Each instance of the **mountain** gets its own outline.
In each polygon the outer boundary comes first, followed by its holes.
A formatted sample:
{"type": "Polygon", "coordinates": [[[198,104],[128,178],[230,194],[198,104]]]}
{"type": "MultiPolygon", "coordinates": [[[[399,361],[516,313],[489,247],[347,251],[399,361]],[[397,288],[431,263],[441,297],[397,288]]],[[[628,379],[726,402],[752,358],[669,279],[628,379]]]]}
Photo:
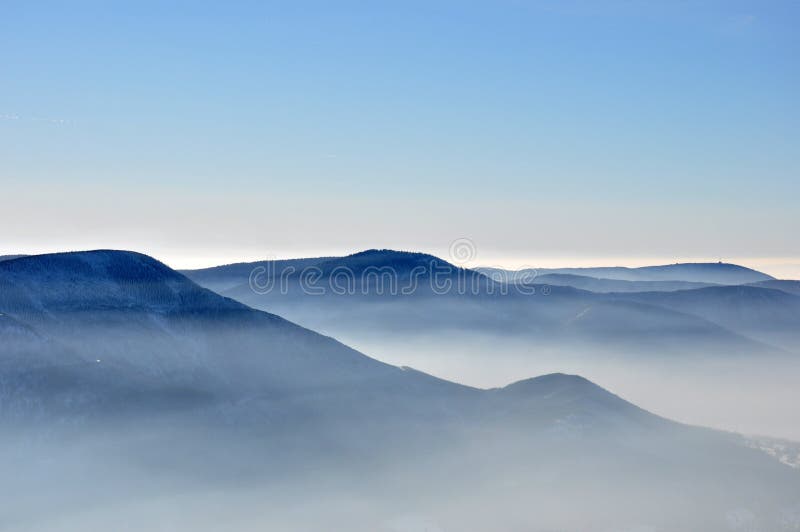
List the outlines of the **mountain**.
{"type": "Polygon", "coordinates": [[[0,307],[10,312],[33,313],[40,319],[46,319],[41,313],[70,313],[95,308],[117,311],[152,310],[161,313],[206,309],[214,302],[215,306],[230,309],[245,309],[243,305],[230,300],[222,300],[213,292],[199,288],[184,277],[158,261],[139,253],[101,250],[92,252],[77,252],[30,256],[0,263],[0,307]]]}
{"type": "Polygon", "coordinates": [[[794,295],[800,296],[800,281],[792,280],[770,280],[753,283],[750,286],[775,289],[794,295]]]}
{"type": "MultiPolygon", "coordinates": [[[[2,378],[9,384],[15,378],[39,385],[28,389],[33,400],[38,393],[67,398],[68,408],[57,410],[60,416],[79,408],[84,416],[93,412],[102,416],[105,408],[118,408],[124,400],[128,411],[146,413],[154,407],[154,394],[159,401],[159,411],[194,409],[217,416],[220,403],[226,405],[224,415],[239,415],[236,405],[247,404],[248,415],[270,415],[260,409],[280,399],[290,411],[293,404],[289,397],[310,396],[323,400],[314,407],[337,416],[385,415],[389,409],[396,420],[422,419],[477,409],[487,392],[439,380],[426,374],[381,363],[324,336],[298,326],[275,315],[253,309],[203,288],[153,258],[133,252],[103,250],[32,256],[0,264],[0,337],[3,341],[2,378]],[[348,412],[334,412],[339,407],[348,412]],[[58,386],[51,385],[57,376],[58,386]]],[[[583,394],[596,398],[608,393],[578,377],[558,377],[583,394]]],[[[389,256],[387,264],[408,269],[431,258],[420,255],[389,256]]],[[[552,395],[548,384],[547,392],[540,395],[541,405],[564,399],[564,408],[575,402],[574,397],[552,395]]],[[[354,267],[372,265],[372,257],[357,254],[354,267]]],[[[524,386],[532,394],[550,381],[545,379],[524,386]]]]}
{"type": "Polygon", "coordinates": [[[434,256],[422,253],[372,249],[343,257],[268,261],[217,267],[210,274],[209,270],[191,270],[182,272],[196,282],[209,288],[220,287],[222,278],[229,287],[221,293],[247,295],[247,292],[279,292],[283,295],[302,295],[323,293],[341,295],[416,295],[443,292],[465,292],[474,288],[479,290],[495,283],[479,273],[458,267],[434,256]]]}
{"type": "Polygon", "coordinates": [[[533,412],[548,416],[554,421],[569,416],[586,419],[601,419],[605,422],[615,424],[622,429],[633,420],[646,426],[661,427],[667,426],[670,422],[652,415],[580,376],[555,373],[518,381],[504,387],[490,390],[492,394],[509,404],[513,404],[515,409],[526,411],[528,416],[534,416],[533,412]]]}
{"type": "Polygon", "coordinates": [[[708,283],[700,283],[684,281],[633,281],[598,278],[580,275],[557,273],[536,275],[535,282],[541,284],[557,286],[569,286],[580,289],[599,293],[622,292],[665,291],[700,288],[712,285],[708,283]]]}
{"type": "Polygon", "coordinates": [[[511,281],[522,276],[537,276],[551,274],[564,274],[625,281],[680,281],[698,283],[731,285],[751,283],[775,279],[773,277],[758,271],[738,265],[719,262],[717,263],[678,263],[670,265],[650,266],[634,268],[620,267],[562,268],[553,269],[541,268],[518,272],[493,268],[475,268],[483,273],[492,273],[495,277],[500,276],[511,281]]]}
{"type": "Polygon", "coordinates": [[[8,260],[11,260],[27,256],[25,255],[0,255],[0,262],[8,260]]]}
{"type": "MultiPolygon", "coordinates": [[[[100,250],[96,251],[38,255],[0,264],[0,336],[3,340],[3,368],[11,372],[64,370],[62,387],[68,387],[73,377],[75,387],[96,384],[86,377],[87,371],[106,370],[105,376],[126,388],[126,400],[141,400],[130,391],[146,382],[148,393],[159,387],[198,391],[198,407],[205,408],[207,400],[246,400],[254,403],[262,396],[326,393],[324,408],[329,410],[331,395],[376,394],[399,397],[393,409],[435,397],[459,400],[474,405],[482,391],[446,382],[408,368],[399,368],[376,361],[333,340],[268,313],[259,311],[200,287],[181,274],[146,255],[124,251],[100,250]]],[[[386,260],[377,264],[407,271],[432,259],[422,254],[379,254],[386,260]]],[[[583,394],[587,392],[594,397],[608,393],[578,377],[561,376],[583,394]]],[[[373,265],[373,252],[354,255],[353,271],[362,271],[373,265]]],[[[541,395],[542,404],[559,402],[549,391],[541,395]]],[[[338,260],[322,265],[323,271],[332,271],[342,265],[338,260]]],[[[83,389],[96,397],[113,392],[104,387],[98,390],[83,389]]],[[[429,413],[436,410],[430,402],[423,407],[429,413]]],[[[532,394],[538,386],[527,384],[532,394]]],[[[575,401],[568,397],[565,407],[575,401]]]]}
{"type": "Polygon", "coordinates": [[[121,381],[131,375],[147,378],[161,386],[181,385],[188,389],[199,388],[224,396],[247,394],[276,393],[282,389],[297,389],[370,382],[391,389],[396,378],[399,386],[425,386],[426,381],[394,367],[373,360],[333,340],[298,326],[275,315],[255,310],[203,288],[154,259],[137,253],[101,250],[97,251],[33,256],[0,263],[0,308],[2,312],[45,337],[58,342],[65,350],[78,353],[81,361],[112,368],[122,375],[121,381]]]}
{"type": "MultiPolygon", "coordinates": [[[[461,268],[431,255],[388,250],[369,250],[354,255],[317,262],[307,269],[285,268],[283,264],[255,264],[247,275],[243,266],[228,270],[232,278],[239,274],[239,284],[221,293],[253,307],[277,313],[314,329],[354,338],[374,335],[407,337],[480,332],[498,336],[528,338],[540,345],[561,345],[565,342],[601,343],[622,352],[637,352],[643,349],[657,349],[664,352],[684,349],[682,342],[693,342],[693,347],[723,353],[769,352],[772,348],[745,338],[704,317],[647,304],[631,304],[618,298],[565,286],[520,283],[510,284],[496,281],[477,271],[461,268]]],[[[185,275],[201,283],[204,277],[188,270],[185,275]]]]}
{"type": "MultiPolygon", "coordinates": [[[[645,303],[704,318],[730,330],[739,331],[749,336],[795,351],[800,347],[800,296],[792,294],[780,289],[767,288],[760,286],[719,286],[669,292],[649,292],[629,294],[619,294],[617,298],[645,303]]],[[[777,281],[769,281],[773,287],[777,281]]]]}
{"type": "MultiPolygon", "coordinates": [[[[210,530],[223,521],[229,529],[382,530],[397,511],[418,511],[454,530],[559,528],[569,530],[627,528],[645,523],[661,528],[725,530],[729,513],[745,504],[760,527],[776,531],[798,500],[800,480],[796,472],[737,436],[678,424],[645,411],[579,376],[551,374],[490,390],[472,388],[374,360],[332,339],[206,290],[158,261],[139,253],[102,250],[34,256],[0,263],[0,467],[0,495],[7,504],[0,518],[5,530],[101,530],[132,518],[138,527],[169,524],[172,529],[210,530]],[[220,519],[221,508],[230,508],[230,516],[220,519]]],[[[401,255],[381,264],[411,272],[429,257],[401,255]]],[[[355,258],[352,270],[369,273],[372,257],[355,258]]],[[[634,308],[641,303],[624,302],[612,308],[634,308]]],[[[337,266],[329,264],[319,269],[332,274],[337,266]]]]}
{"type": "Polygon", "coordinates": [[[256,268],[273,268],[279,271],[286,271],[291,268],[299,271],[331,259],[331,257],[288,259],[280,260],[267,260],[248,263],[244,262],[192,270],[184,270],[180,272],[187,275],[193,280],[201,285],[217,292],[221,292],[242,284],[243,279],[248,279],[252,271],[256,268]]]}

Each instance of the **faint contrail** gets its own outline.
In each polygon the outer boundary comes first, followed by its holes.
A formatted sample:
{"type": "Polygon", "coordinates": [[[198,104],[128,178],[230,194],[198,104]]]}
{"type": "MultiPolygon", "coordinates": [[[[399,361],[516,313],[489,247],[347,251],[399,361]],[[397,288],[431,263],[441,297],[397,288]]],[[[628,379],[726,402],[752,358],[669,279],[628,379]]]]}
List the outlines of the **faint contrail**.
{"type": "Polygon", "coordinates": [[[0,114],[0,120],[11,121],[22,121],[39,122],[43,122],[55,124],[65,124],[70,122],[64,119],[51,118],[43,117],[26,117],[14,114],[0,114]]]}

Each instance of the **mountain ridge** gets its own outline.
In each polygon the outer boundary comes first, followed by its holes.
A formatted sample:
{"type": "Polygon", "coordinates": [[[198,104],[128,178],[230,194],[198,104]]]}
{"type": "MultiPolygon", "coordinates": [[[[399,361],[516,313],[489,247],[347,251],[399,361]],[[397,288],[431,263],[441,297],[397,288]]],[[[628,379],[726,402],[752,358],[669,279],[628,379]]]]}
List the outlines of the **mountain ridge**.
{"type": "MultiPolygon", "coordinates": [[[[153,258],[136,252],[108,250],[94,250],[33,256],[0,264],[0,287],[9,288],[16,285],[17,293],[9,296],[4,289],[0,302],[0,335],[16,329],[31,337],[40,338],[40,329],[65,342],[65,349],[73,350],[85,348],[88,339],[81,333],[73,338],[71,330],[81,319],[97,320],[98,313],[106,318],[101,323],[112,331],[125,326],[131,321],[150,333],[143,346],[160,346],[159,340],[164,324],[139,319],[141,313],[164,314],[190,333],[196,328],[195,321],[203,328],[211,326],[209,319],[223,323],[218,331],[226,337],[228,329],[224,323],[230,313],[240,323],[233,328],[234,335],[241,336],[251,325],[260,329],[259,316],[269,317],[270,326],[289,334],[287,339],[296,337],[319,347],[337,347],[349,368],[361,365],[381,380],[386,376],[419,378],[418,386],[442,385],[451,390],[459,389],[466,393],[479,390],[451,383],[414,370],[410,372],[372,359],[330,338],[301,327],[275,315],[256,310],[207,290],[153,258]],[[152,291],[127,286],[136,279],[152,291]],[[61,305],[52,303],[57,298],[69,299],[71,303],[61,305]],[[35,316],[44,306],[52,316],[35,316]],[[156,287],[159,283],[170,286],[169,291],[156,287]],[[122,313],[120,319],[112,318],[115,312],[122,313]],[[133,298],[140,299],[137,305],[130,304],[133,298]],[[222,312],[206,313],[212,308],[222,312]],[[105,293],[97,294],[98,288],[104,289],[105,293]],[[37,291],[47,296],[35,297],[37,291]]],[[[118,355],[105,351],[102,359],[93,355],[82,358],[87,362],[95,362],[101,366],[135,367],[142,362],[138,357],[131,358],[123,349],[118,355]]],[[[578,377],[561,375],[560,380],[585,384],[590,382],[578,377]]],[[[528,380],[527,387],[557,378],[553,376],[539,380],[528,380]]],[[[520,383],[512,383],[507,391],[522,387],[520,383]]],[[[420,254],[413,259],[429,260],[427,256],[420,254]]],[[[318,364],[325,358],[312,357],[318,364]]],[[[181,332],[171,330],[169,338],[181,332]]],[[[591,383],[590,390],[602,389],[591,383]]],[[[148,374],[146,365],[141,375],[148,374]]],[[[356,382],[346,378],[344,382],[356,382]]]]}
{"type": "Polygon", "coordinates": [[[625,267],[621,266],[603,267],[533,268],[519,271],[480,267],[474,268],[485,273],[494,272],[513,282],[515,277],[529,272],[534,275],[559,274],[567,274],[622,281],[679,281],[718,284],[743,284],[762,281],[775,280],[772,276],[747,267],[731,263],[717,262],[707,263],[679,263],[638,267],[625,267]]]}
{"type": "Polygon", "coordinates": [[[315,291],[304,287],[302,276],[296,270],[285,276],[278,271],[266,272],[268,290],[255,290],[249,279],[240,277],[238,284],[221,293],[256,308],[272,311],[315,329],[352,336],[365,329],[408,334],[429,330],[442,331],[479,330],[533,336],[539,340],[594,337],[605,342],[612,337],[604,329],[615,330],[627,350],[656,347],[674,348],[674,335],[683,328],[696,340],[698,330],[721,352],[771,351],[775,348],[745,337],[721,326],[706,316],[697,316],[684,309],[660,309],[655,305],[635,307],[613,293],[598,293],[571,286],[555,286],[541,283],[535,278],[523,287],[505,285],[480,272],[460,268],[430,255],[386,250],[368,250],[349,256],[321,261],[314,266],[315,291]],[[437,291],[430,287],[436,269],[449,273],[449,290],[437,291]],[[349,273],[347,290],[333,291],[336,271],[349,273]],[[590,320],[575,320],[586,308],[606,308],[608,316],[592,315],[590,320]],[[412,291],[404,292],[402,288],[412,281],[416,282],[412,291]],[[412,279],[414,269],[421,274],[412,279]],[[390,278],[381,277],[385,272],[390,278]]]}
{"type": "MultiPolygon", "coordinates": [[[[284,494],[288,482],[298,482],[299,494],[325,497],[342,489],[346,499],[354,485],[369,493],[369,508],[419,495],[413,504],[430,505],[430,493],[448,493],[448,504],[457,506],[465,524],[486,514],[484,506],[475,503],[495,494],[504,505],[492,519],[530,509],[530,498],[572,501],[589,490],[604,495],[611,475],[616,491],[600,506],[629,507],[632,495],[643,498],[633,512],[622,513],[633,522],[656,515],[666,529],[687,529],[685,522],[713,523],[703,530],[718,530],[717,521],[742,500],[755,503],[765,522],[795,502],[800,476],[764,452],[747,447],[738,436],[676,423],[646,411],[580,376],[553,373],[522,380],[492,391],[473,388],[374,360],[343,344],[281,318],[223,298],[148,257],[124,252],[102,251],[0,263],[0,286],[18,291],[0,298],[0,428],[16,442],[0,441],[0,466],[16,465],[14,482],[3,484],[2,493],[18,520],[40,515],[44,504],[81,509],[104,507],[115,509],[107,523],[120,519],[116,510],[137,497],[181,504],[171,497],[199,483],[217,499],[226,486],[256,483],[284,494]],[[20,329],[25,337],[18,350],[5,339],[20,329]],[[661,501],[669,497],[675,512],[660,514],[661,501]],[[43,498],[43,487],[55,487],[43,498]],[[683,498],[674,499],[675,485],[683,498]]],[[[584,508],[585,523],[619,524],[619,516],[584,508]]],[[[526,531],[537,523],[536,514],[526,521],[508,521],[526,531]]],[[[548,305],[573,290],[555,291],[548,305]]],[[[53,529],[52,522],[43,521],[41,530],[53,529]]],[[[377,525],[355,530],[381,530],[377,525]]],[[[493,529],[488,522],[475,529],[493,529]]]]}

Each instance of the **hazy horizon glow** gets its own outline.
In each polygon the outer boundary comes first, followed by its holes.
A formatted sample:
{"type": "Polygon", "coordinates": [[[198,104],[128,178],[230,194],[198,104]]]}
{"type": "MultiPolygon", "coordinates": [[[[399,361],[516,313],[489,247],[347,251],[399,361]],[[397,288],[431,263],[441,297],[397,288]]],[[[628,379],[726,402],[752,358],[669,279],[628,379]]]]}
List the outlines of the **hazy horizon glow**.
{"type": "MultiPolygon", "coordinates": [[[[549,256],[545,255],[517,256],[506,256],[495,254],[481,254],[479,248],[476,258],[460,265],[467,267],[493,267],[514,270],[530,268],[605,267],[609,266],[636,267],[682,263],[716,262],[720,260],[758,270],[780,279],[800,279],[800,257],[665,257],[647,256],[643,257],[607,256],[549,256]]],[[[176,254],[167,249],[149,250],[135,246],[115,246],[101,245],[31,248],[0,248],[0,255],[57,253],[67,251],[82,251],[96,249],[123,249],[148,254],[175,269],[196,269],[243,262],[330,256],[343,256],[374,248],[428,253],[450,261],[448,246],[424,249],[378,245],[371,248],[323,248],[268,250],[261,252],[257,250],[248,250],[242,254],[176,254]]]]}

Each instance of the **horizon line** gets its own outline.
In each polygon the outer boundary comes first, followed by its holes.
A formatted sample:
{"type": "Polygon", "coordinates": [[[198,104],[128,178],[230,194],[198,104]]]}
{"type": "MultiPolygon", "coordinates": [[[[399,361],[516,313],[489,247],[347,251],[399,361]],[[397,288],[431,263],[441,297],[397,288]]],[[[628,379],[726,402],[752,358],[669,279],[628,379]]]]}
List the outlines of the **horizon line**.
{"type": "MultiPolygon", "coordinates": [[[[541,255],[534,259],[523,257],[519,254],[494,254],[486,258],[479,257],[458,265],[472,269],[479,268],[497,268],[513,271],[528,269],[603,268],[611,267],[634,268],[680,264],[702,264],[725,263],[749,268],[772,276],[778,279],[800,279],[800,257],[749,256],[729,257],[691,256],[671,257],[607,255],[567,255],[551,253],[541,255]]],[[[382,250],[425,253],[452,262],[448,254],[423,248],[414,250],[397,247],[378,247],[327,249],[286,251],[282,253],[265,253],[257,254],[252,252],[234,253],[171,253],[161,250],[144,251],[138,248],[105,246],[82,248],[53,248],[30,250],[1,250],[0,256],[15,255],[38,255],[63,252],[105,250],[133,251],[151,256],[176,270],[194,270],[236,264],[278,260],[329,257],[342,257],[369,250],[382,250]]]]}

